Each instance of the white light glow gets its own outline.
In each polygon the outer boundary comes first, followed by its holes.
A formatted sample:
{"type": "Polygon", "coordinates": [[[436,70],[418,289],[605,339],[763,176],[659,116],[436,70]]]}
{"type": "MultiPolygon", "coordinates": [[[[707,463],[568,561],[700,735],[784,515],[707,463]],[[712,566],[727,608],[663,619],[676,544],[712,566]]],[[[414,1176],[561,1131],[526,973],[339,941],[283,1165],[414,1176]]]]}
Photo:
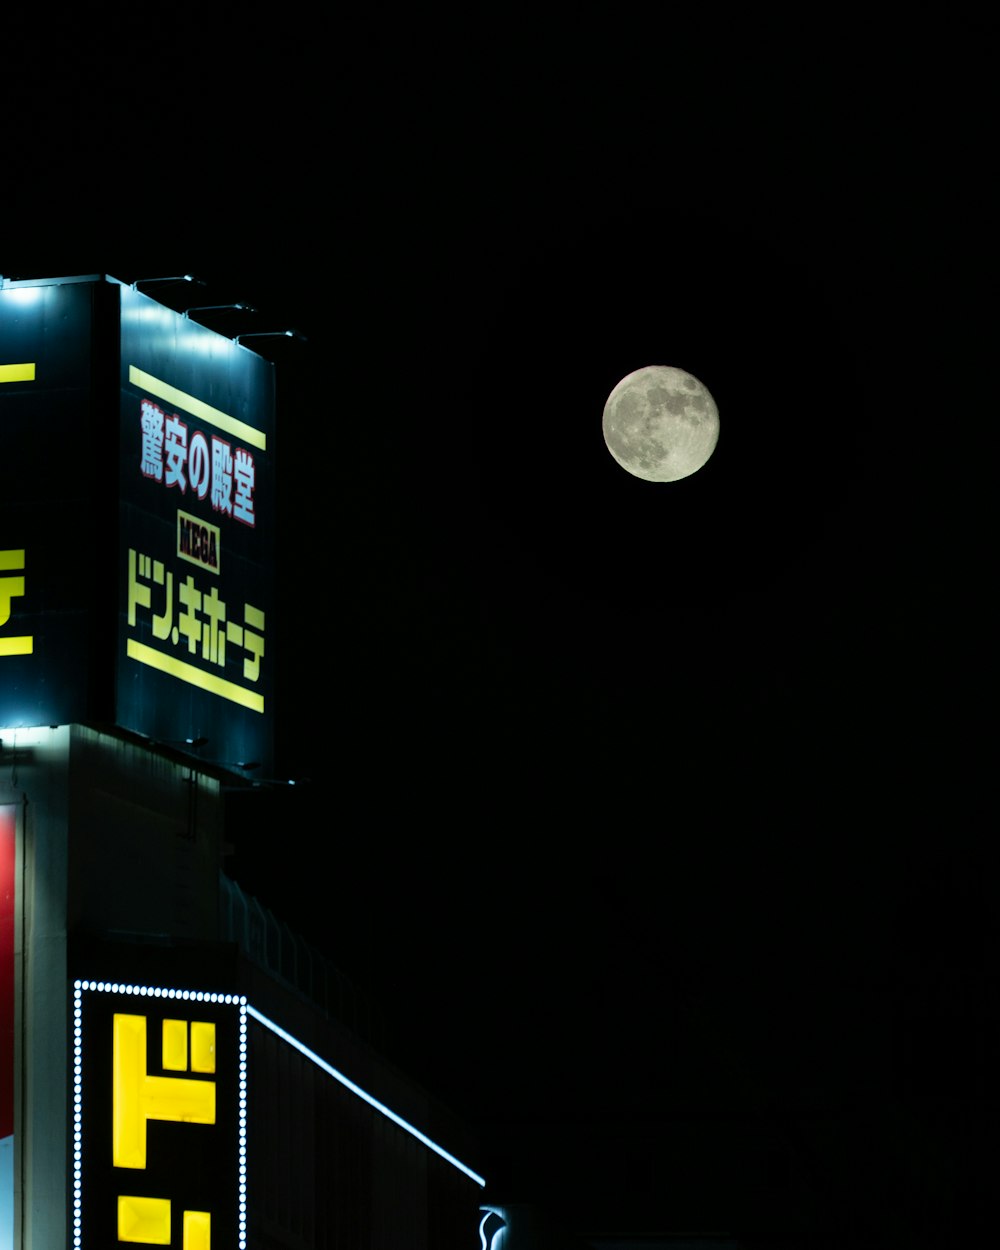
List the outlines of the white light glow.
{"type": "Polygon", "coordinates": [[[44,296],[46,288],[39,286],[34,287],[15,287],[2,289],[3,300],[21,306],[31,305],[40,301],[44,296]]]}
{"type": "Polygon", "coordinates": [[[12,751],[39,746],[49,741],[55,729],[51,726],[11,725],[0,727],[0,739],[4,744],[4,748],[12,751]]]}
{"type": "Polygon", "coordinates": [[[497,1250],[500,1244],[498,1240],[506,1225],[500,1211],[493,1207],[479,1207],[483,1214],[479,1229],[481,1244],[481,1250],[497,1250]],[[499,1226],[492,1231],[489,1242],[487,1244],[486,1231],[486,1225],[491,1215],[495,1215],[500,1222],[499,1226]]]}

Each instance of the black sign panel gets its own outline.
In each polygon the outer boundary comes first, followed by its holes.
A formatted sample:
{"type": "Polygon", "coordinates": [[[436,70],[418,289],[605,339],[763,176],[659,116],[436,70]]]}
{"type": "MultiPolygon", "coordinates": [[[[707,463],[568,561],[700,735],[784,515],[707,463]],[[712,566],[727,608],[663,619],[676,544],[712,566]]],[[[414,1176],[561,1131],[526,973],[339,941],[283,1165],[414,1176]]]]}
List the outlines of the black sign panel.
{"type": "Polygon", "coordinates": [[[111,580],[106,576],[115,543],[103,516],[112,516],[116,486],[94,417],[91,355],[96,294],[94,282],[7,284],[0,291],[0,726],[65,724],[100,712],[88,703],[88,678],[95,635],[95,612],[111,580]],[[113,505],[102,510],[102,498],[113,505]]]}
{"type": "Polygon", "coordinates": [[[124,726],[163,741],[208,740],[203,756],[229,765],[252,760],[269,764],[272,750],[274,477],[274,366],[255,354],[129,288],[121,288],[119,622],[115,719],[124,726]]]}
{"type": "Polygon", "coordinates": [[[246,1005],[234,996],[156,987],[77,981],[74,999],[74,1223],[80,1246],[155,1244],[195,1250],[246,1245],[246,1005]]]}

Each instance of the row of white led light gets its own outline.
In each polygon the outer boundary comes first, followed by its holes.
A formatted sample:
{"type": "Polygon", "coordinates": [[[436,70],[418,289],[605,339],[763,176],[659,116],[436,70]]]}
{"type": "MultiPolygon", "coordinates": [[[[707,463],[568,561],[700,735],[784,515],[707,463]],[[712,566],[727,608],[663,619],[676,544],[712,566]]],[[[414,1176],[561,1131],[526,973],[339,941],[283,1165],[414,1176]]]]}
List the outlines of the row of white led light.
{"type": "Polygon", "coordinates": [[[238,1250],[246,1250],[247,1238],[247,1002],[244,996],[92,981],[75,981],[74,986],[74,1104],[73,1183],[73,1250],[83,1250],[82,1195],[83,1163],[83,1118],[82,1114],[83,1058],[82,995],[87,991],[120,995],[235,1005],[239,1008],[238,1085],[239,1090],[238,1145],[238,1250]]]}
{"type": "Polygon", "coordinates": [[[85,991],[213,1003],[238,1006],[240,1014],[239,1041],[239,1250],[246,1250],[247,1171],[246,1166],[247,1120],[247,1015],[252,1017],[368,1104],[450,1163],[481,1187],[487,1182],[482,1177],[340,1072],[292,1035],[247,1003],[244,996],[105,982],[77,981],[74,985],[74,1155],[73,1250],[82,1250],[82,1052],[83,1040],[82,1017],[82,995],[85,991]]]}
{"type": "Polygon", "coordinates": [[[95,990],[114,994],[144,996],[159,998],[179,999],[202,1002],[246,1005],[246,998],[235,995],[131,985],[106,982],[79,981],[75,983],[75,991],[95,990]]]}

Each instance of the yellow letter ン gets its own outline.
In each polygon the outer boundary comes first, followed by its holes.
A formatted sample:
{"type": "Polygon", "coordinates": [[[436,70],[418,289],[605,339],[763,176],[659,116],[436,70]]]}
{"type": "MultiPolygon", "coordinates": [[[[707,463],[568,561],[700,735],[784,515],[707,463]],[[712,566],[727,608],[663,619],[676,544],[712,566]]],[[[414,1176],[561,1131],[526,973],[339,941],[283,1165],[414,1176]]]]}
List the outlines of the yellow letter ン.
{"type": "Polygon", "coordinates": [[[147,1071],[147,1020],[145,1016],[115,1014],[113,1024],[113,1166],[142,1169],[146,1167],[146,1150],[147,1122],[151,1120],[215,1124],[216,1089],[214,1081],[172,1077],[150,1076],[147,1071]]]}
{"type": "Polygon", "coordinates": [[[189,1211],[183,1211],[183,1250],[211,1250],[211,1217],[209,1212],[189,1211]]]}
{"type": "MultiPolygon", "coordinates": [[[[5,626],[12,614],[12,598],[25,596],[25,578],[21,576],[0,576],[0,626],[5,626]]],[[[15,637],[0,638],[0,656],[33,654],[33,637],[29,634],[15,637]]],[[[16,572],[23,571],[25,566],[25,549],[0,550],[0,572],[16,572]]]]}

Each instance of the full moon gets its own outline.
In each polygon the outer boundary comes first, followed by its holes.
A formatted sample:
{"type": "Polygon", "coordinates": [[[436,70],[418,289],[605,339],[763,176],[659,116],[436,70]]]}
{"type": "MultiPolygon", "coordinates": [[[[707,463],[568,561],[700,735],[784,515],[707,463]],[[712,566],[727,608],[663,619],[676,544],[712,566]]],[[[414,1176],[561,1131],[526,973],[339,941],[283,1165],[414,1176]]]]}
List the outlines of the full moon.
{"type": "Polygon", "coordinates": [[[714,451],[719,435],[718,410],[710,392],[697,378],[681,369],[670,366],[655,365],[641,368],[625,376],[613,389],[603,409],[603,433],[608,449],[618,464],[635,476],[651,482],[673,482],[692,475],[708,461],[714,451]]]}

